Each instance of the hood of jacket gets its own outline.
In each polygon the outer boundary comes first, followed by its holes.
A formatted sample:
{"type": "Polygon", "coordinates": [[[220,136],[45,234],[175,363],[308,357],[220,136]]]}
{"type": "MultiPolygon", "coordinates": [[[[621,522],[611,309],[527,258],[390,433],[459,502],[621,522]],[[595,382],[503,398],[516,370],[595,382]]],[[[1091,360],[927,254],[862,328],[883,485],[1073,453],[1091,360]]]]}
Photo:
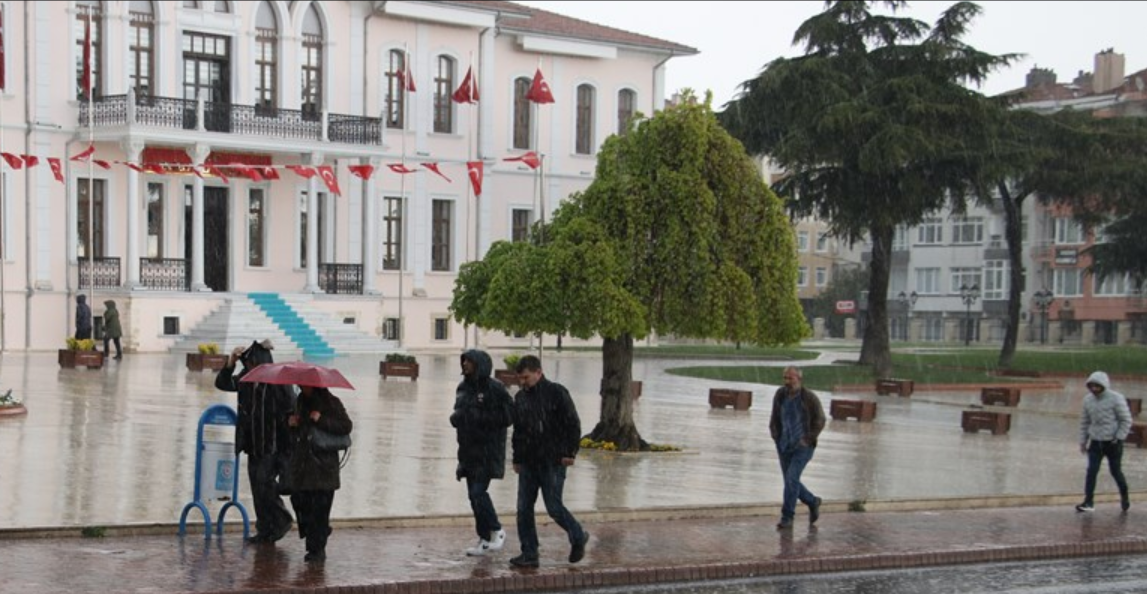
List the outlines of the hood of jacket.
{"type": "Polygon", "coordinates": [[[76,299],[77,303],[82,305],[86,303],[87,299],[87,295],[83,294],[77,294],[76,299]]]}
{"type": "Polygon", "coordinates": [[[1092,383],[1101,385],[1105,391],[1110,389],[1110,382],[1108,374],[1102,371],[1095,371],[1090,375],[1085,383],[1088,384],[1092,384],[1092,383]]]}
{"type": "Polygon", "coordinates": [[[114,300],[106,300],[104,303],[106,309],[111,310],[116,310],[116,304],[114,300]]]}
{"type": "Polygon", "coordinates": [[[474,363],[475,367],[475,380],[486,379],[491,377],[493,369],[492,358],[484,351],[475,349],[471,349],[464,352],[460,358],[460,362],[468,360],[474,363]]]}

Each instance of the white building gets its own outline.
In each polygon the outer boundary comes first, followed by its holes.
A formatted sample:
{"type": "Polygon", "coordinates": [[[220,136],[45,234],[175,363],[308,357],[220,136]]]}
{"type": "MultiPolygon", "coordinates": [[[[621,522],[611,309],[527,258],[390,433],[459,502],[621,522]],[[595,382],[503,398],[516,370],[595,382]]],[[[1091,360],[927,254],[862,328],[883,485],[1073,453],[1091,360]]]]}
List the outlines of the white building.
{"type": "Polygon", "coordinates": [[[506,2],[190,1],[72,2],[2,2],[4,79],[0,105],[0,151],[39,158],[35,168],[3,167],[0,349],[55,350],[73,332],[73,296],[94,291],[93,311],[100,316],[105,298],[118,301],[128,350],[165,351],[213,313],[248,301],[251,293],[274,293],[307,316],[330,316],[385,348],[457,348],[473,340],[448,315],[456,271],[498,239],[521,239],[531,221],[553,212],[560,200],[592,181],[597,147],[637,112],[649,114],[663,106],[665,68],[672,57],[697,53],[691,48],[506,2]],[[472,65],[481,96],[477,105],[457,104],[449,99],[472,65]],[[539,67],[556,100],[535,108],[525,97],[539,67]],[[335,197],[319,175],[306,179],[287,166],[330,167],[342,194],[335,197]],[[503,161],[533,151],[544,156],[544,185],[535,193],[536,174],[522,163],[503,161]],[[91,32],[92,113],[82,98],[86,30],[91,32]],[[467,161],[484,161],[482,196],[475,200],[467,182],[467,161]],[[273,170],[280,179],[250,180],[230,163],[273,170]],[[351,165],[372,165],[377,171],[366,180],[348,173],[351,165]],[[403,73],[407,55],[416,91],[403,94],[403,73]],[[386,166],[403,162],[419,172],[400,176],[386,166]],[[47,159],[61,159],[63,183],[55,179],[47,159]],[[96,149],[88,161],[70,161],[90,145],[96,149]],[[435,163],[451,183],[422,166],[435,163]]]}

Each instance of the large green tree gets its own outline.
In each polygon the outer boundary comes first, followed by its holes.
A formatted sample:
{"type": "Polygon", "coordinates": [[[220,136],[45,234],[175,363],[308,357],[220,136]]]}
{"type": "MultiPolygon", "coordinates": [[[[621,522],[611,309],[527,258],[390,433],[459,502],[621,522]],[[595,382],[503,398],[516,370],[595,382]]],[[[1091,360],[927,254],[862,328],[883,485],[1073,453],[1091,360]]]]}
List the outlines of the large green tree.
{"type": "Polygon", "coordinates": [[[508,332],[536,332],[603,338],[602,414],[590,437],[616,443],[621,450],[638,450],[648,447],[633,423],[630,387],[634,341],[651,333],[762,344],[794,344],[809,333],[796,295],[797,270],[794,234],[779,199],[769,189],[743,147],[718,124],[709,104],[686,101],[633,124],[625,135],[608,138],[598,154],[595,180],[583,193],[573,194],[532,242],[496,242],[482,260],[463,265],[456,283],[451,310],[458,321],[508,332]]]}
{"type": "Polygon", "coordinates": [[[767,64],[758,76],[745,82],[741,93],[721,115],[722,123],[754,153],[770,155],[788,174],[776,186],[796,215],[816,215],[830,224],[835,234],[849,241],[869,238],[871,245],[868,309],[860,362],[872,366],[877,374],[887,374],[891,367],[887,307],[892,238],[897,226],[912,225],[946,205],[950,196],[965,196],[971,190],[965,162],[976,144],[968,137],[975,135],[990,111],[982,96],[964,85],[982,82],[990,72],[1013,61],[1015,56],[986,54],[961,41],[971,20],[982,10],[975,3],[959,2],[945,10],[934,25],[895,15],[907,2],[828,1],[824,11],[801,24],[793,41],[806,47],[803,57],[777,59],[767,64]],[[885,5],[892,15],[874,13],[874,5],[885,5]]]}

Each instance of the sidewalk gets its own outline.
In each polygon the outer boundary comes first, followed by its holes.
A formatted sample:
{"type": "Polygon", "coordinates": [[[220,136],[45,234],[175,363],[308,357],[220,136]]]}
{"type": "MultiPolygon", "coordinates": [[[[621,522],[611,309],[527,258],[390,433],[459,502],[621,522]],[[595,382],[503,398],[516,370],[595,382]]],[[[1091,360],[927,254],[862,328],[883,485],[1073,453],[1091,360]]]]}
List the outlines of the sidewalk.
{"type": "Polygon", "coordinates": [[[10,540],[0,543],[4,570],[0,593],[39,594],[224,592],[253,592],[433,594],[484,592],[524,592],[797,574],[1147,552],[1147,508],[1135,507],[1127,515],[1119,512],[1117,503],[1105,503],[1092,514],[1077,514],[1069,503],[1053,507],[1003,508],[933,512],[824,513],[816,527],[809,527],[801,509],[794,530],[779,533],[773,528],[777,515],[690,519],[657,518],[631,521],[582,521],[591,536],[584,561],[574,566],[565,561],[569,548],[562,531],[551,523],[540,525],[542,567],[537,570],[511,569],[506,561],[517,552],[518,541],[510,525],[506,549],[483,558],[467,558],[462,551],[473,542],[469,525],[388,528],[335,527],[324,566],[311,566],[303,562],[303,544],[292,534],[275,546],[242,544],[241,529],[206,541],[200,532],[180,538],[170,535],[89,539],[63,538],[10,540]]]}

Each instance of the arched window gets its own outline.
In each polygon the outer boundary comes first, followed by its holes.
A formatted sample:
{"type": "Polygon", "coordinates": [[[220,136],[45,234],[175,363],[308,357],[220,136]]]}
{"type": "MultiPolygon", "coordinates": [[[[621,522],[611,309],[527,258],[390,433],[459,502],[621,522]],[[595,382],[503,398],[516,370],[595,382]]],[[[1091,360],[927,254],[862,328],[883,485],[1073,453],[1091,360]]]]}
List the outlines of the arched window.
{"type": "Polygon", "coordinates": [[[76,5],[77,10],[73,33],[76,42],[76,99],[82,99],[86,96],[85,81],[85,30],[90,27],[90,41],[91,45],[89,62],[90,68],[89,73],[93,99],[100,96],[102,68],[101,50],[103,15],[103,3],[98,1],[78,1],[76,5]]]}
{"type": "Polygon", "coordinates": [[[322,84],[323,76],[322,72],[324,36],[321,20],[313,3],[308,9],[304,19],[303,31],[302,82],[302,109],[304,117],[318,119],[323,108],[322,84]]]}
{"type": "Polygon", "coordinates": [[[617,134],[622,135],[626,134],[630,122],[634,116],[636,111],[636,92],[630,89],[624,89],[618,92],[618,121],[617,134]]]}
{"type": "Polygon", "coordinates": [[[130,52],[129,77],[131,86],[137,96],[144,97],[151,96],[154,92],[154,26],[155,20],[153,3],[149,1],[132,1],[129,8],[130,26],[129,48],[130,52]]]}
{"type": "Polygon", "coordinates": [[[513,107],[513,139],[512,148],[517,149],[530,149],[532,144],[532,117],[531,106],[528,95],[532,82],[531,78],[525,77],[520,77],[514,80],[513,107]]]}
{"type": "Polygon", "coordinates": [[[278,25],[277,18],[269,2],[265,0],[260,3],[256,17],[256,33],[255,70],[257,78],[255,93],[255,103],[256,109],[265,112],[273,111],[277,106],[278,91],[277,86],[277,67],[278,25]]]}
{"type": "Polygon", "coordinates": [[[404,112],[405,97],[403,84],[405,68],[405,54],[403,50],[393,49],[388,52],[388,64],[385,76],[386,80],[385,106],[386,110],[387,127],[394,129],[403,129],[405,121],[404,112]]]}
{"type": "Polygon", "coordinates": [[[447,56],[438,56],[437,67],[434,81],[435,85],[434,102],[434,132],[441,133],[453,133],[453,104],[452,97],[455,81],[455,60],[447,56]]]}
{"type": "Polygon", "coordinates": [[[594,127],[595,121],[594,105],[596,93],[594,87],[588,84],[582,84],[577,87],[576,114],[576,140],[575,153],[580,154],[592,154],[594,146],[594,127]]]}

